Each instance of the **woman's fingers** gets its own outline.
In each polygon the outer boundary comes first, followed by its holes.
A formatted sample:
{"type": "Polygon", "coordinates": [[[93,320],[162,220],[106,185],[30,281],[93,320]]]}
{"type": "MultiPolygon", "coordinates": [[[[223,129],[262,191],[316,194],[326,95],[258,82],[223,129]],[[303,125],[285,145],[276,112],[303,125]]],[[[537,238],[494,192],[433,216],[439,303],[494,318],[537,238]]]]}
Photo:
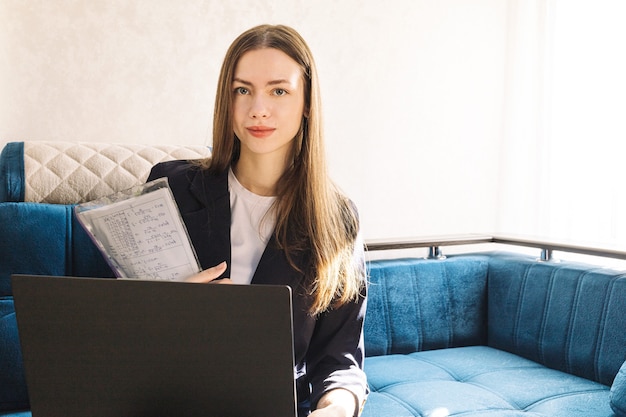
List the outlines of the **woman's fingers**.
{"type": "MultiPolygon", "coordinates": [[[[186,279],[185,282],[198,283],[208,283],[213,281],[220,277],[226,270],[227,266],[225,261],[211,268],[209,268],[201,272],[186,279]]],[[[230,279],[224,279],[216,282],[225,281],[230,281],[230,279]]]]}
{"type": "Polygon", "coordinates": [[[211,282],[211,283],[218,284],[233,284],[233,281],[229,278],[225,278],[217,280],[211,282]]]}

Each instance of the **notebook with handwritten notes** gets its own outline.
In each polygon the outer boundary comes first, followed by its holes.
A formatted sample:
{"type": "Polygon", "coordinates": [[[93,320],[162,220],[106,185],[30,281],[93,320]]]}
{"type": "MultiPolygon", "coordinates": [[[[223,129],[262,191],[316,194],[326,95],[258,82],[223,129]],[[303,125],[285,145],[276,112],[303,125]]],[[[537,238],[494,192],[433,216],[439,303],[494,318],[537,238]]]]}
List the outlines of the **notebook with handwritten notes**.
{"type": "Polygon", "coordinates": [[[76,217],[104,256],[116,275],[121,278],[173,281],[181,281],[201,270],[196,254],[170,189],[166,178],[161,178],[94,201],[74,206],[76,217]]]}

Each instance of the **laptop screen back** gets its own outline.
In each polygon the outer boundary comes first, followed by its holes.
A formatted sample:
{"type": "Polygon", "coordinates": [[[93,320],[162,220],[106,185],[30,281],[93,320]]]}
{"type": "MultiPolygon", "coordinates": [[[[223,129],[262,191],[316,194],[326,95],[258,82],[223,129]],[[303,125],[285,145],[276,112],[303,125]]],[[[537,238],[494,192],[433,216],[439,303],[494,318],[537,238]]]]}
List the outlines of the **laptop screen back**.
{"type": "Polygon", "coordinates": [[[15,275],[13,279],[13,291],[31,408],[34,417],[74,416],[111,417],[204,416],[239,417],[296,416],[296,406],[293,367],[293,338],[290,288],[285,286],[192,284],[169,282],[15,275]]]}

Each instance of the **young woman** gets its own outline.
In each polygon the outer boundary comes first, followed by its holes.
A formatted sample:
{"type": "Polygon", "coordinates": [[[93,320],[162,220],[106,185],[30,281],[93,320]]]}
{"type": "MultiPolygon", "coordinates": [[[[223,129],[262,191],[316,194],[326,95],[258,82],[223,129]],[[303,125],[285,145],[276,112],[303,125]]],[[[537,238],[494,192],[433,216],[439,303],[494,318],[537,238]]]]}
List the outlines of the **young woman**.
{"type": "Polygon", "coordinates": [[[289,285],[293,289],[295,372],[300,414],[318,417],[357,416],[367,394],[367,384],[362,368],[364,354],[362,332],[366,301],[365,269],[362,243],[359,238],[359,223],[354,206],[333,184],[328,177],[323,146],[320,97],[316,70],[310,50],[299,34],[289,27],[264,25],[250,29],[238,37],[228,50],[220,73],[214,115],[212,158],[200,162],[176,161],[159,164],[153,168],[149,180],[167,177],[204,271],[189,280],[197,282],[273,284],[289,285]]]}

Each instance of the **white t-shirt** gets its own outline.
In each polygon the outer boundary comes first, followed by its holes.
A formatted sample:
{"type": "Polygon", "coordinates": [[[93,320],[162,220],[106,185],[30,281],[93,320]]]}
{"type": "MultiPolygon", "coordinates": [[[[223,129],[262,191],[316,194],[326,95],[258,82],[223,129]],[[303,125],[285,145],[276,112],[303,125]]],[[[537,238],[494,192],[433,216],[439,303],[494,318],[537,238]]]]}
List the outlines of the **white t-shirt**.
{"type": "Polygon", "coordinates": [[[274,230],[275,222],[275,217],[272,212],[266,215],[277,197],[261,196],[253,193],[242,186],[237,179],[231,169],[229,173],[228,181],[230,196],[231,218],[231,268],[230,279],[236,284],[249,284],[251,281],[260,259],[274,230]]]}

